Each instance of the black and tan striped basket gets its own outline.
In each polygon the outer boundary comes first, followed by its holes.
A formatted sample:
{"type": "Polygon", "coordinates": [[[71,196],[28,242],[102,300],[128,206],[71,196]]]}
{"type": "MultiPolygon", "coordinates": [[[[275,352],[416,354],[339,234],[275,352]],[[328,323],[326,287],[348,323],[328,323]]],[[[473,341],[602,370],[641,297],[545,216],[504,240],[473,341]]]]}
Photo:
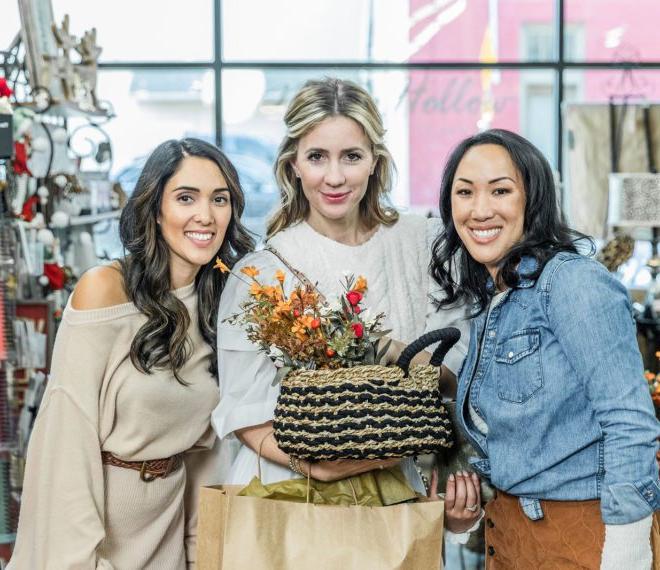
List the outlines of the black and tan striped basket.
{"type": "Polygon", "coordinates": [[[312,461],[344,459],[379,459],[391,457],[405,457],[434,452],[452,445],[453,435],[450,417],[441,400],[439,389],[439,368],[447,351],[460,339],[460,332],[453,327],[427,333],[406,347],[395,366],[368,365],[334,370],[297,370],[290,373],[282,380],[274,420],[274,434],[279,447],[286,453],[299,458],[312,461]],[[409,367],[414,354],[439,341],[439,345],[433,354],[430,365],[409,367]]]}

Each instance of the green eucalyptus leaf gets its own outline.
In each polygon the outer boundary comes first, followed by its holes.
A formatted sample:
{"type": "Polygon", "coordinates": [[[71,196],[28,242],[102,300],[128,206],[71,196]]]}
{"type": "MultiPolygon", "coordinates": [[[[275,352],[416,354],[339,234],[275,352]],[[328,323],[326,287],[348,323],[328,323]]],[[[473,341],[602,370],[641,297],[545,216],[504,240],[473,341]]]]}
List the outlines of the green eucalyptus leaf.
{"type": "Polygon", "coordinates": [[[392,332],[391,328],[390,330],[386,330],[374,332],[370,333],[370,337],[376,339],[380,339],[385,336],[386,336],[392,332]]]}
{"type": "Polygon", "coordinates": [[[369,343],[364,353],[363,362],[370,365],[375,364],[376,354],[374,346],[372,343],[369,343]]]}

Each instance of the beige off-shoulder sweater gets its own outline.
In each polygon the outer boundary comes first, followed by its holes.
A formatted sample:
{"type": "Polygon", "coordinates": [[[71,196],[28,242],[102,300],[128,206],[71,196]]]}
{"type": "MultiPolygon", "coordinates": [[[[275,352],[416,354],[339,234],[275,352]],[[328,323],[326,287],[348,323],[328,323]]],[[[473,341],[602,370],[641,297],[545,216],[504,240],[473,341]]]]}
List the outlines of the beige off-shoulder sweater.
{"type": "Polygon", "coordinates": [[[12,570],[133,569],[179,570],[192,566],[196,501],[195,492],[199,485],[212,482],[210,475],[213,471],[215,435],[210,428],[210,414],[219,401],[218,388],[208,369],[212,351],[202,338],[198,327],[194,285],[175,291],[192,315],[189,335],[195,350],[179,374],[189,384],[185,387],[174,378],[170,370],[158,370],[149,375],[138,372],[129,359],[131,341],[146,318],[131,303],[85,312],[66,307],[56,340],[50,381],[29,444],[16,547],[9,566],[12,570]],[[127,461],[159,459],[186,452],[185,465],[170,475],[147,483],[141,481],[138,471],[101,464],[101,451],[108,451],[127,461]]]}

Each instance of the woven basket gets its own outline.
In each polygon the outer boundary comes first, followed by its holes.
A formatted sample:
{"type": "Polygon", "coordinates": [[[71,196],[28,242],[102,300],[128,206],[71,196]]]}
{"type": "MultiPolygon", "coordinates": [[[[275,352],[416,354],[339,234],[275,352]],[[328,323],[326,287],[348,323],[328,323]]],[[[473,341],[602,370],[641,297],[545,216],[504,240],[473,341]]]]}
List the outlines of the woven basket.
{"type": "Polygon", "coordinates": [[[460,332],[453,327],[428,333],[407,347],[403,352],[396,366],[369,365],[333,370],[297,370],[290,373],[283,379],[274,417],[274,434],[280,449],[293,456],[312,461],[344,459],[380,459],[390,457],[403,457],[435,452],[442,448],[451,447],[453,439],[451,420],[442,402],[438,386],[439,367],[446,353],[460,337],[460,332]],[[413,356],[425,347],[438,341],[442,342],[433,354],[430,365],[408,368],[413,356]]]}

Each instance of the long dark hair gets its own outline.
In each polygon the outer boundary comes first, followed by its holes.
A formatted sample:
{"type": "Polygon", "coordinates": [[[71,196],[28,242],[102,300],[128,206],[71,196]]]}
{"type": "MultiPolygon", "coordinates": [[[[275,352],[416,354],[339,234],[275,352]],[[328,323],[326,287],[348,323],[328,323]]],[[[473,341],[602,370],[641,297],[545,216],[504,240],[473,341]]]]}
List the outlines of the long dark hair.
{"type": "Polygon", "coordinates": [[[485,266],[475,261],[464,246],[453,223],[451,204],[451,190],[458,165],[468,150],[479,145],[492,144],[500,146],[506,150],[521,176],[526,197],[524,212],[523,238],[508,251],[499,264],[498,285],[516,289],[521,277],[517,271],[518,264],[524,255],[535,259],[536,267],[531,273],[521,276],[528,279],[537,280],[548,261],[559,251],[577,252],[576,242],[583,239],[589,242],[593,253],[593,242],[586,236],[568,227],[560,210],[551,167],[541,152],[528,140],[510,131],[499,129],[493,129],[472,136],[460,142],[450,155],[443,174],[440,195],[440,211],[445,230],[435,239],[432,248],[431,274],[443,289],[446,297],[437,303],[439,308],[465,301],[477,304],[474,316],[480,313],[487,307],[490,296],[487,286],[489,274],[485,266]]]}
{"type": "MultiPolygon", "coordinates": [[[[120,262],[125,290],[128,298],[148,319],[138,331],[131,344],[130,357],[133,364],[140,371],[150,374],[153,369],[170,367],[177,381],[186,384],[178,374],[192,353],[187,331],[191,323],[186,306],[171,292],[170,273],[170,249],[161,234],[157,221],[160,212],[164,188],[169,179],[175,174],[184,158],[190,156],[205,158],[217,164],[228,185],[232,207],[231,217],[223,242],[217,254],[230,267],[245,254],[254,249],[254,241],[239,219],[244,209],[244,196],[236,170],[226,156],[216,147],[199,139],[188,138],[180,140],[168,140],[159,145],[147,159],[133,192],[123,210],[119,224],[120,238],[127,254],[120,262]]],[[[197,316],[201,335],[214,352],[209,371],[217,378],[216,345],[216,327],[219,299],[227,277],[213,268],[215,257],[210,262],[201,267],[195,278],[195,289],[197,297],[197,316]]]]}

